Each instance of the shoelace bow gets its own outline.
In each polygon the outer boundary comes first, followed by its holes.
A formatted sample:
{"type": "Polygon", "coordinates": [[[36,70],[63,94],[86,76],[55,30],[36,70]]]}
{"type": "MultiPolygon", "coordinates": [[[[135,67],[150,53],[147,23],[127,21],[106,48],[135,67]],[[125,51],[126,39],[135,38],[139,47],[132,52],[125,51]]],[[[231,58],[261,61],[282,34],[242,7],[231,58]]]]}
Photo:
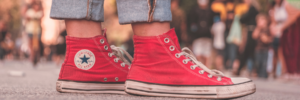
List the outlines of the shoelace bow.
{"type": "Polygon", "coordinates": [[[211,75],[219,77],[224,77],[225,75],[220,71],[216,70],[212,70],[206,67],[205,65],[198,61],[193,53],[189,48],[186,47],[182,48],[182,52],[181,52],[178,54],[180,58],[181,54],[182,55],[186,56],[188,58],[184,60],[187,61],[191,61],[196,65],[191,66],[195,69],[197,67],[199,67],[203,70],[210,74],[211,75]]]}
{"type": "Polygon", "coordinates": [[[133,60],[132,56],[126,51],[120,47],[117,47],[113,45],[111,45],[112,53],[109,54],[114,55],[118,58],[116,59],[119,60],[124,61],[122,62],[130,66],[131,64],[123,55],[124,52],[125,56],[127,56],[131,62],[133,60]]]}

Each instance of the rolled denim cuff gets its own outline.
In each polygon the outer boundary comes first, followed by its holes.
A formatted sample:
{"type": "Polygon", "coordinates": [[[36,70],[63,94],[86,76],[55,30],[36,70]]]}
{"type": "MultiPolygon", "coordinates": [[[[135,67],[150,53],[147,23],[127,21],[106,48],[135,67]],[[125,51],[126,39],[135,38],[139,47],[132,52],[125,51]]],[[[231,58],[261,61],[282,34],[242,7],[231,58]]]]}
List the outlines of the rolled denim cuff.
{"type": "Polygon", "coordinates": [[[142,22],[168,22],[172,21],[172,15],[170,7],[171,1],[172,0],[116,0],[117,2],[117,6],[119,19],[119,23],[122,24],[128,24],[142,22]]]}
{"type": "Polygon", "coordinates": [[[103,22],[104,20],[104,10],[103,8],[104,0],[53,0],[52,3],[50,15],[51,18],[58,19],[83,19],[95,21],[99,21],[103,22]]]}

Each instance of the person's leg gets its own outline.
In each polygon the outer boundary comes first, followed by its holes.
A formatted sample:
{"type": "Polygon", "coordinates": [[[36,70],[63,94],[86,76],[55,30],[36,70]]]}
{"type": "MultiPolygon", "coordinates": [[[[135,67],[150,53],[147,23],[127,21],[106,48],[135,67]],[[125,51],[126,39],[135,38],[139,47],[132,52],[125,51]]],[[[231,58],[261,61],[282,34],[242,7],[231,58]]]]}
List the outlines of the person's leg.
{"type": "Polygon", "coordinates": [[[146,22],[142,23],[133,23],[132,26],[133,31],[135,35],[140,36],[157,36],[162,34],[170,30],[170,22],[153,22],[149,23],[146,22]]]}
{"type": "MultiPolygon", "coordinates": [[[[247,42],[243,53],[241,58],[240,59],[240,64],[238,70],[237,75],[240,75],[240,73],[242,69],[245,65],[247,61],[249,58],[253,60],[251,61],[255,61],[254,56],[256,44],[256,41],[254,40],[250,37],[247,38],[247,42]]],[[[250,35],[249,34],[253,34],[252,33],[252,31],[250,31],[249,30],[248,35],[248,36],[251,36],[253,35],[250,35]]]]}
{"type": "Polygon", "coordinates": [[[223,60],[223,56],[218,54],[216,57],[216,63],[215,61],[217,69],[222,71],[223,69],[224,71],[223,60]]]}
{"type": "Polygon", "coordinates": [[[230,50],[229,45],[226,41],[225,45],[223,57],[223,65],[225,68],[226,70],[229,66],[229,58],[230,50]]]}
{"type": "Polygon", "coordinates": [[[134,43],[134,59],[125,84],[125,91],[131,94],[151,96],[165,96],[178,97],[201,98],[229,98],[241,96],[248,94],[253,93],[255,89],[254,83],[250,79],[244,78],[238,78],[240,79],[224,77],[220,71],[212,71],[196,59],[192,52],[187,48],[180,49],[177,37],[174,29],[169,30],[169,23],[172,19],[171,15],[170,6],[171,0],[117,0],[118,13],[120,24],[132,24],[135,36],[133,37],[134,43]],[[204,95],[193,95],[200,93],[198,91],[203,91],[203,88],[208,88],[214,90],[221,90],[220,92],[214,91],[208,91],[200,92],[204,95]],[[233,87],[226,87],[222,85],[229,85],[233,87]],[[213,85],[219,85],[216,89],[213,85]],[[211,93],[215,95],[205,95],[211,93]],[[193,88],[189,87],[193,84],[193,88]],[[151,90],[147,87],[151,86],[151,90]],[[183,94],[182,90],[186,93],[183,94]],[[230,91],[225,91],[229,89],[230,91]]]}
{"type": "Polygon", "coordinates": [[[56,84],[56,90],[59,92],[99,93],[112,93],[125,94],[124,89],[124,83],[126,79],[130,65],[128,61],[121,54],[122,50],[125,53],[122,49],[114,46],[110,46],[106,38],[105,32],[101,28],[101,22],[104,21],[103,10],[103,6],[104,0],[53,0],[52,5],[50,17],[57,19],[64,19],[66,24],[67,31],[66,42],[66,57],[61,69],[58,80],[56,84]]]}
{"type": "Polygon", "coordinates": [[[237,50],[238,49],[236,45],[231,43],[227,46],[229,46],[229,67],[228,65],[227,69],[232,69],[233,68],[233,64],[236,58],[237,50]]]}
{"type": "Polygon", "coordinates": [[[268,54],[268,50],[264,50],[262,56],[263,54],[262,61],[263,75],[262,75],[264,78],[268,78],[267,66],[268,54]]]}
{"type": "Polygon", "coordinates": [[[247,61],[248,57],[249,59],[249,54],[248,47],[246,44],[245,50],[240,56],[239,60],[240,62],[239,66],[237,70],[236,75],[240,75],[240,73],[242,69],[245,65],[247,61]]]}
{"type": "Polygon", "coordinates": [[[94,37],[100,35],[102,35],[101,22],[85,20],[67,19],[65,20],[66,28],[68,36],[84,38],[94,37]]]}
{"type": "Polygon", "coordinates": [[[263,57],[262,59],[263,55],[261,54],[263,54],[261,50],[257,50],[255,54],[255,59],[253,68],[255,68],[256,72],[255,73],[259,76],[257,77],[262,77],[263,73],[263,68],[262,63],[263,57]]]}
{"type": "Polygon", "coordinates": [[[272,77],[276,78],[276,72],[278,61],[278,48],[276,48],[275,50],[274,48],[273,59],[273,67],[272,72],[273,76],[272,77]]]}

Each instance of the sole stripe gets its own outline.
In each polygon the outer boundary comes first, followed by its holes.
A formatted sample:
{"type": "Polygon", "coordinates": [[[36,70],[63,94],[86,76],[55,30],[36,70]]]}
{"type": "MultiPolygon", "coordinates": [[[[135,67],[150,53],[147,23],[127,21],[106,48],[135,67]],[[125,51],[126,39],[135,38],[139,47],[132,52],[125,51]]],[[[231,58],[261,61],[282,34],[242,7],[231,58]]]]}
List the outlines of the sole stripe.
{"type": "Polygon", "coordinates": [[[252,80],[245,82],[237,84],[225,85],[173,85],[163,84],[153,83],[145,82],[134,80],[129,79],[125,81],[132,81],[146,84],[158,85],[163,86],[184,86],[189,87],[187,86],[195,87],[193,86],[202,87],[212,87],[221,86],[222,87],[227,86],[231,86],[243,84],[247,83],[252,82],[252,80]]]}
{"type": "Polygon", "coordinates": [[[137,89],[132,88],[128,88],[126,89],[132,90],[146,92],[150,93],[154,93],[167,94],[172,94],[185,95],[218,95],[216,94],[193,94],[179,93],[174,93],[160,92],[152,91],[148,91],[137,89]]]}
{"type": "Polygon", "coordinates": [[[63,88],[61,89],[72,90],[85,91],[123,91],[125,90],[112,89],[81,89],[67,88],[63,88]]]}

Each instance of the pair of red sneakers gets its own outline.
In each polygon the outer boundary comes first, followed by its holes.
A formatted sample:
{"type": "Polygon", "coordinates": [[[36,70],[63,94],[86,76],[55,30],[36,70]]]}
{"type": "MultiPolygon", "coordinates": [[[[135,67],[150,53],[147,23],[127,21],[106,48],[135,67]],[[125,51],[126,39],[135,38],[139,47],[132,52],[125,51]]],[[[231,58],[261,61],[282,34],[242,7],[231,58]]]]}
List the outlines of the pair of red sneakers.
{"type": "Polygon", "coordinates": [[[165,96],[176,97],[199,98],[214,98],[219,99],[239,97],[254,93],[256,89],[254,84],[250,79],[244,78],[230,78],[225,76],[220,72],[216,70],[211,70],[198,61],[190,50],[186,48],[180,49],[174,28],[166,33],[161,35],[148,37],[134,36],[134,44],[135,50],[134,59],[131,65],[123,56],[122,52],[125,53],[127,52],[115,46],[111,46],[107,43],[106,36],[98,36],[91,38],[83,38],[67,37],[67,49],[65,62],[62,66],[56,89],[60,92],[100,93],[105,93],[130,94],[150,96],[165,96]]]}

